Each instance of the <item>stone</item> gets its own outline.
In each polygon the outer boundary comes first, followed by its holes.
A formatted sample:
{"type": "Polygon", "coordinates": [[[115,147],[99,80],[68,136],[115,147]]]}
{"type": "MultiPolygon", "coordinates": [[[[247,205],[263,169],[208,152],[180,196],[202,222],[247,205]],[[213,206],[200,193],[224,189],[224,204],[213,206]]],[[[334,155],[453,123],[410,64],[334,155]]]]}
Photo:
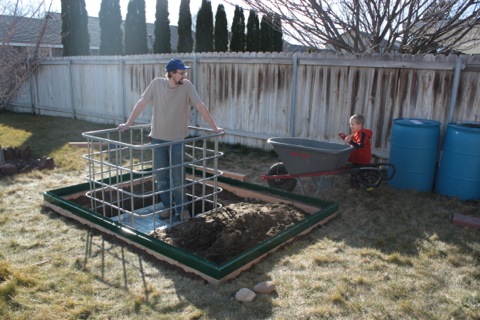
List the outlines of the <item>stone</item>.
{"type": "Polygon", "coordinates": [[[6,162],[4,157],[4,153],[2,148],[0,144],[0,166],[5,164],[6,162]]]}
{"type": "Polygon", "coordinates": [[[20,151],[20,158],[24,159],[28,159],[31,158],[31,150],[29,146],[27,146],[27,147],[20,151]]]}
{"type": "Polygon", "coordinates": [[[255,285],[253,289],[256,293],[260,293],[264,294],[266,293],[270,293],[276,290],[276,286],[274,282],[272,281],[264,281],[255,285]]]}
{"type": "Polygon", "coordinates": [[[29,146],[28,146],[22,150],[16,147],[14,149],[13,147],[3,148],[0,145],[0,178],[9,175],[20,173],[26,173],[30,172],[34,170],[40,170],[47,169],[52,170],[55,168],[55,164],[53,158],[47,157],[43,157],[40,159],[33,159],[31,156],[31,150],[29,146]]]}
{"type": "Polygon", "coordinates": [[[8,163],[0,167],[0,172],[4,175],[13,175],[18,173],[18,170],[16,166],[12,164],[8,163]]]}
{"type": "Polygon", "coordinates": [[[20,172],[18,173],[28,173],[32,171],[33,170],[32,166],[31,166],[27,164],[28,165],[26,165],[18,171],[20,172]]]}
{"type": "Polygon", "coordinates": [[[242,288],[236,292],[235,297],[236,300],[242,302],[250,302],[255,298],[256,294],[251,290],[247,288],[242,288]]]}
{"type": "Polygon", "coordinates": [[[8,147],[3,150],[4,154],[4,157],[6,161],[10,161],[15,159],[15,153],[13,148],[12,147],[8,147]]]}
{"type": "Polygon", "coordinates": [[[56,167],[55,166],[53,158],[49,157],[47,157],[44,164],[44,169],[52,170],[56,167]]]}

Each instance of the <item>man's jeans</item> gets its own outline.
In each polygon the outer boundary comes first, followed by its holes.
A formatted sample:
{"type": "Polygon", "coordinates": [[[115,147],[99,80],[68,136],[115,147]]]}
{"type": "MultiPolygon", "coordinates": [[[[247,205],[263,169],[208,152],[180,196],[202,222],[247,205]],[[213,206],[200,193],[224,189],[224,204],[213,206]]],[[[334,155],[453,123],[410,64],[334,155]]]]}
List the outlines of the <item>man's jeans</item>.
{"type": "MultiPolygon", "coordinates": [[[[175,144],[154,148],[153,153],[153,166],[155,171],[156,183],[156,187],[157,191],[163,191],[160,195],[163,205],[167,208],[172,208],[174,203],[176,207],[175,211],[180,214],[184,208],[184,203],[186,199],[185,190],[184,186],[186,182],[185,177],[185,173],[183,163],[184,147],[182,142],[175,144]]],[[[151,138],[151,144],[158,144],[167,143],[171,141],[160,140],[151,138]]]]}

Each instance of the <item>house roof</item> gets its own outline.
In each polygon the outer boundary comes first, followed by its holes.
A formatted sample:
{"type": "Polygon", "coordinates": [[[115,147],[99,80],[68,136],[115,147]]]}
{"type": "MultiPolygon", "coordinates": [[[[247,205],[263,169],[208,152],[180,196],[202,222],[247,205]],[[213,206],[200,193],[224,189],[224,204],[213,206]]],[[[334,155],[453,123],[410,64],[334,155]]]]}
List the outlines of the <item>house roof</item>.
{"type": "MultiPolygon", "coordinates": [[[[50,12],[43,18],[34,18],[15,16],[0,15],[0,40],[2,44],[8,44],[18,46],[30,46],[36,43],[40,37],[42,40],[42,45],[57,47],[62,47],[61,36],[62,25],[61,14],[54,12],[50,12]],[[41,36],[44,30],[44,34],[41,38],[41,36]]],[[[88,29],[90,37],[90,47],[98,49],[100,45],[100,26],[98,17],[88,17],[88,29]]],[[[147,23],[148,46],[152,48],[154,36],[154,23],[147,23]]],[[[171,32],[171,44],[172,48],[176,48],[178,37],[176,26],[170,26],[171,32]]],[[[123,20],[122,27],[125,25],[123,20]]]]}
{"type": "Polygon", "coordinates": [[[47,19],[20,17],[22,16],[10,16],[0,15],[0,38],[3,45],[7,44],[19,46],[28,46],[37,43],[37,40],[41,38],[42,45],[61,45],[61,20],[47,19]]]}

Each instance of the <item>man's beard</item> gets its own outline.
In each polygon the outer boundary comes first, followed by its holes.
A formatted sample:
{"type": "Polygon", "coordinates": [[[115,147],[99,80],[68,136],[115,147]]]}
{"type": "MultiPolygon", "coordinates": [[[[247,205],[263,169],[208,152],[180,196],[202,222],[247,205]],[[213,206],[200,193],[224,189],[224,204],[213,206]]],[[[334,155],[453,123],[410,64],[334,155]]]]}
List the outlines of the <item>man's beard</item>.
{"type": "Polygon", "coordinates": [[[176,84],[181,85],[183,84],[183,79],[178,81],[177,80],[176,84]]]}

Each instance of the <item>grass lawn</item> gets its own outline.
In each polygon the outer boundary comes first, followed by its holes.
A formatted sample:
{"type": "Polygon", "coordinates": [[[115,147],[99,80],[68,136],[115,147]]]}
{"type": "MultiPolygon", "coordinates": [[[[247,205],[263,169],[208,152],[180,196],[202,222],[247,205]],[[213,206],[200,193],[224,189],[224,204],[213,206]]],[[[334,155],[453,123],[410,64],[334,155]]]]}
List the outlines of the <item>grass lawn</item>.
{"type": "MultiPolygon", "coordinates": [[[[459,200],[432,193],[396,189],[384,184],[370,192],[363,189],[353,192],[348,191],[348,176],[337,176],[332,187],[321,192],[319,197],[339,203],[339,217],[271,255],[236,278],[219,285],[211,285],[196,277],[133,250],[112,239],[106,239],[97,234],[92,237],[92,252],[86,253],[89,230],[43,207],[43,191],[84,183],[86,163],[82,156],[86,149],[67,146],[70,141],[83,141],[81,132],[107,128],[107,126],[69,119],[0,112],[0,145],[4,148],[30,146],[35,157],[49,156],[54,158],[57,168],[52,171],[39,171],[0,179],[0,319],[304,319],[480,319],[480,229],[458,227],[450,223],[451,215],[456,212],[480,217],[480,202],[459,200]],[[278,289],[272,294],[258,295],[251,303],[238,303],[233,296],[242,287],[250,288],[264,280],[274,281],[278,289]]],[[[266,184],[258,178],[277,160],[274,153],[234,146],[222,145],[225,155],[219,162],[219,168],[244,174],[250,182],[266,184]]],[[[313,193],[312,186],[306,183],[306,193],[313,193]]]]}

